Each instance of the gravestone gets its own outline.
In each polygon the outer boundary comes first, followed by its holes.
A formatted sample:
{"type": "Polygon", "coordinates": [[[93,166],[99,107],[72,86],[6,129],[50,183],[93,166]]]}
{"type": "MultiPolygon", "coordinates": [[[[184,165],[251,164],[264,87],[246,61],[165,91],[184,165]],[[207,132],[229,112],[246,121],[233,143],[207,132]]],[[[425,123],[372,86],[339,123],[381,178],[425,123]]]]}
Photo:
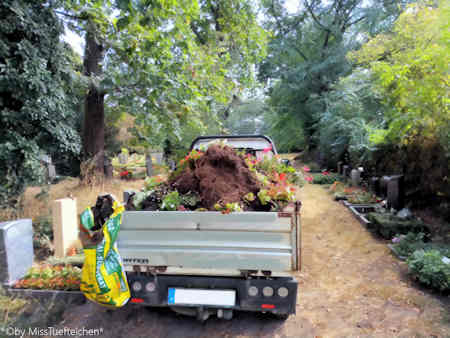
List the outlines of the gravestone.
{"type": "Polygon", "coordinates": [[[48,176],[50,181],[53,181],[56,177],[56,169],[54,165],[53,164],[49,164],[48,167],[48,176]]]}
{"type": "Polygon", "coordinates": [[[152,158],[151,154],[147,154],[145,155],[146,171],[146,175],[149,177],[153,176],[153,169],[152,158]]]}
{"type": "Polygon", "coordinates": [[[394,175],[389,177],[387,184],[387,207],[392,208],[396,210],[400,210],[404,205],[404,179],[403,175],[394,175]]]}
{"type": "Polygon", "coordinates": [[[359,170],[355,169],[351,170],[351,182],[352,186],[359,186],[359,185],[361,181],[361,172],[359,170]]]}
{"type": "Polygon", "coordinates": [[[344,162],[340,161],[337,163],[337,170],[339,175],[342,175],[343,163],[344,162]]]}
{"type": "Polygon", "coordinates": [[[371,177],[369,180],[369,187],[372,192],[376,195],[379,196],[380,194],[380,188],[379,186],[380,182],[380,178],[378,177],[371,177]]]}
{"type": "Polygon", "coordinates": [[[33,240],[32,219],[21,219],[18,220],[0,223],[0,283],[11,285],[16,281],[24,276],[33,263],[33,240]]]}
{"type": "Polygon", "coordinates": [[[349,165],[344,165],[342,171],[342,175],[344,176],[344,180],[347,181],[347,179],[350,175],[350,173],[351,169],[349,165]]]}
{"type": "Polygon", "coordinates": [[[65,198],[53,201],[52,211],[54,239],[55,257],[61,258],[66,256],[68,250],[76,244],[78,240],[78,220],[76,199],[65,198]]]}
{"type": "Polygon", "coordinates": [[[158,164],[162,164],[163,160],[163,153],[161,152],[155,152],[157,153],[152,153],[152,157],[154,158],[156,163],[158,164]]]}
{"type": "Polygon", "coordinates": [[[121,164],[127,164],[128,160],[128,155],[124,153],[120,153],[118,156],[119,162],[121,164]]]}
{"type": "Polygon", "coordinates": [[[387,184],[389,180],[389,176],[382,176],[379,182],[379,190],[380,196],[385,197],[387,196],[387,184]]]}

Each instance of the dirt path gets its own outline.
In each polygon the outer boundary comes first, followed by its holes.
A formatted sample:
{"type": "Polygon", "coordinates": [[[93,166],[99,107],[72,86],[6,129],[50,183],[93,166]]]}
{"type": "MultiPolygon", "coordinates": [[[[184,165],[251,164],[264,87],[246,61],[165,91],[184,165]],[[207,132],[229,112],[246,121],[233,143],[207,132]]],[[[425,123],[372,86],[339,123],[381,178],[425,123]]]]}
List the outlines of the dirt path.
{"type": "Polygon", "coordinates": [[[332,200],[330,195],[321,186],[307,184],[300,194],[302,202],[303,246],[303,269],[297,276],[299,283],[297,314],[284,322],[273,320],[261,314],[237,313],[232,321],[210,319],[204,325],[191,318],[178,315],[166,309],[147,309],[134,305],[128,305],[122,309],[109,311],[94,304],[88,303],[66,311],[59,327],[82,328],[102,328],[104,337],[380,337],[450,337],[450,299],[439,297],[417,287],[406,274],[406,266],[391,255],[384,241],[375,238],[358,223],[346,208],[332,200]]]}

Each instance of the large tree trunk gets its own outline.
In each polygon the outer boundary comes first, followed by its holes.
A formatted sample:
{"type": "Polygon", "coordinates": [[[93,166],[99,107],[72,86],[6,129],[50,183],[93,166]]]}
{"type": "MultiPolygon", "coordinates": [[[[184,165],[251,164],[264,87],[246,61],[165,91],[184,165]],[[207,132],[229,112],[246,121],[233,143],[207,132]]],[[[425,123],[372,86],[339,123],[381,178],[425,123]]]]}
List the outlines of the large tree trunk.
{"type": "MultiPolygon", "coordinates": [[[[96,171],[104,173],[104,142],[105,133],[104,110],[104,94],[91,82],[88,92],[85,99],[84,123],[83,134],[83,147],[84,155],[88,158],[96,157],[96,171]]],[[[102,73],[101,61],[103,60],[103,47],[98,36],[96,40],[95,25],[90,24],[86,34],[86,38],[84,62],[84,74],[87,76],[100,76],[102,73]]]]}

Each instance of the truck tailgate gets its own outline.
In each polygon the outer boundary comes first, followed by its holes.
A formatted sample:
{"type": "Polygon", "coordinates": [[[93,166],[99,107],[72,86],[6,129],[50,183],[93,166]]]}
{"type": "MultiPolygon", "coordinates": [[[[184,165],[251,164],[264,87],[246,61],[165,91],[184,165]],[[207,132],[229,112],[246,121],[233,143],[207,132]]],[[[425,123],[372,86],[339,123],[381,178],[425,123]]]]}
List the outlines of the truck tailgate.
{"type": "Polygon", "coordinates": [[[296,270],[299,263],[300,224],[298,215],[294,213],[260,212],[243,212],[227,214],[222,214],[218,212],[184,212],[144,211],[128,211],[123,214],[122,224],[117,243],[125,266],[158,266],[188,269],[254,270],[264,270],[282,272],[296,270]]]}

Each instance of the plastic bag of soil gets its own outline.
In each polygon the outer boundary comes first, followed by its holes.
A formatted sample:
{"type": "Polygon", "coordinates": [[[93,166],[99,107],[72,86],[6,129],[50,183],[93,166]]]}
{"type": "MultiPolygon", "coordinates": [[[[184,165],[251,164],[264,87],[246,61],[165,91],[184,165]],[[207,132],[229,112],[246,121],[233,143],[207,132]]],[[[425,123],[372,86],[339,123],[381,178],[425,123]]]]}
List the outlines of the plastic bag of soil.
{"type": "Polygon", "coordinates": [[[117,249],[116,240],[120,228],[124,207],[111,195],[98,196],[97,202],[95,207],[88,207],[81,215],[80,237],[84,248],[85,259],[82,271],[82,275],[80,289],[88,299],[102,305],[110,307],[120,307],[126,304],[130,297],[130,292],[123,266],[121,258],[117,249]]]}

